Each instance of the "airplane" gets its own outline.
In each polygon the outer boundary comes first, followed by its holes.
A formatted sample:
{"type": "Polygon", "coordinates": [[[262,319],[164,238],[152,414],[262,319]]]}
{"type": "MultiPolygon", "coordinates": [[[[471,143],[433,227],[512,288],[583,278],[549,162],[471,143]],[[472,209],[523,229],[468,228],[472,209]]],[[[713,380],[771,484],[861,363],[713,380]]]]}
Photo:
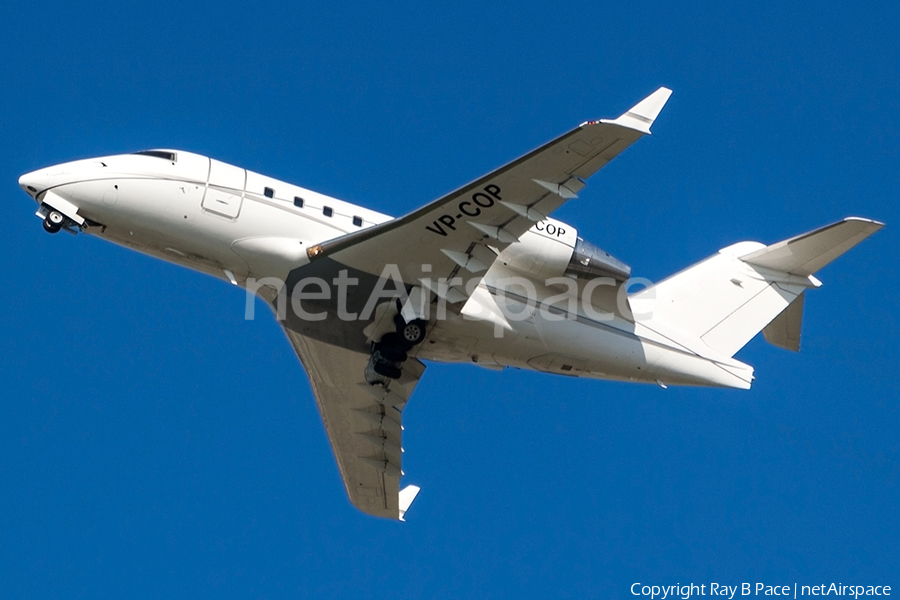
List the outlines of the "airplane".
{"type": "Polygon", "coordinates": [[[568,376],[635,382],[749,389],[754,369],[733,356],[759,332],[775,346],[798,351],[805,291],[822,285],[813,274],[882,227],[883,223],[854,216],[775,244],[739,242],[662,281],[635,289],[630,267],[579,236],[576,228],[548,216],[580,193],[588,178],[649,131],[672,92],[663,86],[615,119],[588,121],[532,151],[402,217],[395,218],[203,156],[180,150],[158,149],[64,163],[22,175],[18,184],[35,201],[46,232],[85,233],[218,278],[247,290],[247,318],[253,318],[254,299],[259,296],[272,309],[307,374],[351,504],[371,515],[402,521],[420,488],[412,484],[402,488],[402,411],[426,369],[426,363],[469,363],[496,370],[512,367],[568,376]]]}

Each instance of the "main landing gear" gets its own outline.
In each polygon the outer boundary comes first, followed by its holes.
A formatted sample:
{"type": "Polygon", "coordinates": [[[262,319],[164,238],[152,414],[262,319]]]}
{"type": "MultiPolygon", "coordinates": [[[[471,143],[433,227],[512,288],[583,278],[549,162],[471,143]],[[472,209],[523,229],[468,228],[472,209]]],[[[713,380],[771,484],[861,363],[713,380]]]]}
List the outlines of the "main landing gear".
{"type": "Polygon", "coordinates": [[[407,323],[399,313],[395,318],[395,323],[397,327],[397,332],[404,342],[412,346],[421,343],[425,336],[426,332],[426,322],[421,319],[415,319],[407,323]]]}
{"type": "Polygon", "coordinates": [[[396,331],[385,333],[378,342],[372,343],[372,355],[365,371],[366,379],[370,385],[386,385],[390,379],[399,379],[402,373],[401,367],[403,362],[407,360],[409,349],[425,340],[427,322],[420,319],[415,319],[407,323],[399,313],[394,320],[396,331]]]}

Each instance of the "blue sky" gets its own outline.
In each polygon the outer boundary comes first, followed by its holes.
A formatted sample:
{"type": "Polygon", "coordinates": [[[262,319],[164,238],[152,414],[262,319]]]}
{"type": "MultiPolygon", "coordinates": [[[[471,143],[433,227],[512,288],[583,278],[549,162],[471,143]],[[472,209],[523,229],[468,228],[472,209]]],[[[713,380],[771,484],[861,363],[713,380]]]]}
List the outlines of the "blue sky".
{"type": "Polygon", "coordinates": [[[8,283],[0,301],[0,375],[6,384],[0,409],[0,582],[11,598],[313,597],[628,597],[631,583],[839,583],[898,586],[900,479],[898,344],[900,145],[900,9],[895,2],[816,6],[631,3],[394,3],[366,6],[335,1],[320,6],[284,3],[8,3],[0,20],[0,178],[8,212],[0,247],[8,283]],[[72,159],[157,147],[189,149],[394,215],[403,214],[591,118],[614,117],[662,84],[675,90],[649,138],[643,139],[594,177],[580,196],[555,215],[654,281],[743,238],[770,243],[853,214],[879,219],[889,226],[819,274],[825,285],[807,298],[802,353],[792,354],[755,339],[737,357],[756,367],[757,381],[749,392],[631,386],[465,366],[432,365],[405,412],[404,469],[423,490],[403,525],[365,517],[348,503],[303,371],[273,319],[243,320],[244,295],[228,285],[88,237],[46,236],[16,181],[23,172],[72,159]]]}

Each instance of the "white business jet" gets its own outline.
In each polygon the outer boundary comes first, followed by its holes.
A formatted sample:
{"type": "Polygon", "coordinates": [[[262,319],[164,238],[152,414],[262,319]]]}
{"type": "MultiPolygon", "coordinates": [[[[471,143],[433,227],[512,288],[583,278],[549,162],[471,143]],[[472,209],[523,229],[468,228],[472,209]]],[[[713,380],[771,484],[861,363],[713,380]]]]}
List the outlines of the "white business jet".
{"type": "Polygon", "coordinates": [[[754,370],[732,356],[760,331],[776,346],[798,351],[805,290],[821,286],[814,273],[883,226],[879,222],[853,217],[775,244],[740,242],[657,284],[631,290],[630,267],[579,237],[575,228],[547,216],[580,192],[588,178],[649,131],[671,92],[662,87],[616,119],[586,122],[535,150],[401,218],[394,218],[202,156],[178,150],[153,150],[66,163],[22,175],[18,183],[39,205],[38,213],[47,232],[86,233],[225,280],[267,300],[308,374],[350,501],[365,513],[401,520],[419,490],[412,484],[401,489],[401,412],[430,361],[473,363],[491,369],[513,367],[571,376],[647,383],[750,388],[754,370]]]}

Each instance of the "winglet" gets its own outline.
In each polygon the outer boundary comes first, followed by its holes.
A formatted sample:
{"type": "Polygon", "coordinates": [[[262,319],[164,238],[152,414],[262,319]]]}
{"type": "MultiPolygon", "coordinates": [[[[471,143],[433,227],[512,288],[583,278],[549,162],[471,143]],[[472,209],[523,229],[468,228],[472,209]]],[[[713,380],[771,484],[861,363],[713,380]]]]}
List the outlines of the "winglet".
{"type": "Polygon", "coordinates": [[[660,88],[634,106],[625,113],[616,119],[612,120],[601,120],[601,122],[618,125],[639,131],[646,134],[650,134],[650,128],[653,123],[672,93],[670,89],[661,86],[660,88]]]}
{"type": "Polygon", "coordinates": [[[415,499],[421,488],[413,485],[409,485],[399,492],[399,520],[404,521],[405,514],[415,499]]]}

